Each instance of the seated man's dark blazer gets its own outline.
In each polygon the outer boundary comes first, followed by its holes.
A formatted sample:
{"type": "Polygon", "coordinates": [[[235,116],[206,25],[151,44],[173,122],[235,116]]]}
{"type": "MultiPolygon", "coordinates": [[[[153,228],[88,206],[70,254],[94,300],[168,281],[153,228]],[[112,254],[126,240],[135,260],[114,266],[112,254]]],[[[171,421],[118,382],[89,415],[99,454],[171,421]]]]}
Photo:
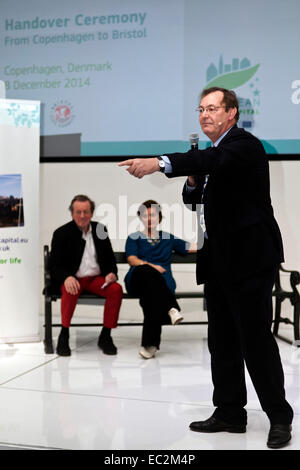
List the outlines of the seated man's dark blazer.
{"type": "Polygon", "coordinates": [[[168,154],[173,170],[169,177],[196,175],[196,188],[189,194],[184,187],[183,194],[183,199],[186,204],[191,204],[194,210],[201,201],[205,175],[210,175],[204,191],[204,207],[205,221],[208,238],[204,244],[203,249],[198,251],[197,272],[197,283],[203,283],[207,277],[207,269],[211,268],[222,276],[229,276],[233,281],[245,278],[263,270],[279,265],[283,260],[283,249],[280,231],[273,214],[270,196],[269,169],[268,158],[261,143],[256,137],[235,125],[221,141],[217,147],[212,147],[204,150],[190,151],[185,154],[168,154]]]}
{"type": "MultiPolygon", "coordinates": [[[[75,276],[79,268],[83,255],[86,241],[82,238],[82,232],[73,220],[55,230],[51,244],[51,250],[49,266],[52,286],[55,290],[59,289],[67,277],[71,276],[75,276]]],[[[117,267],[114,254],[112,248],[108,235],[107,230],[105,226],[91,220],[92,234],[96,251],[98,263],[101,271],[100,275],[105,277],[110,272],[117,274],[117,267]]]]}

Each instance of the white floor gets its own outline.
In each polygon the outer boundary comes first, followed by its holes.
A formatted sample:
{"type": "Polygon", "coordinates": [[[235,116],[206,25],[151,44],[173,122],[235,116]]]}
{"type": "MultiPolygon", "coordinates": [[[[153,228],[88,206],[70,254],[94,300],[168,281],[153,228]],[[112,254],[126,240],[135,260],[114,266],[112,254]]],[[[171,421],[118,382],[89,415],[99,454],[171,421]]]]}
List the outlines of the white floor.
{"type": "MultiPolygon", "coordinates": [[[[269,423],[261,409],[255,393],[248,379],[248,432],[240,435],[227,433],[203,434],[191,432],[188,425],[191,421],[205,419],[210,416],[213,410],[211,399],[210,359],[207,349],[206,326],[179,325],[175,327],[164,326],[161,349],[154,359],[144,361],[138,354],[141,330],[140,326],[120,327],[112,332],[119,355],[112,357],[106,356],[96,347],[98,332],[96,328],[71,328],[72,357],[66,358],[44,354],[43,343],[0,345],[0,448],[25,448],[131,450],[135,449],[168,450],[236,449],[243,450],[265,449],[269,423]]],[[[285,372],[287,397],[294,409],[293,438],[286,450],[300,450],[300,349],[278,340],[285,372]]],[[[60,330],[55,327],[55,339],[60,330]]]]}

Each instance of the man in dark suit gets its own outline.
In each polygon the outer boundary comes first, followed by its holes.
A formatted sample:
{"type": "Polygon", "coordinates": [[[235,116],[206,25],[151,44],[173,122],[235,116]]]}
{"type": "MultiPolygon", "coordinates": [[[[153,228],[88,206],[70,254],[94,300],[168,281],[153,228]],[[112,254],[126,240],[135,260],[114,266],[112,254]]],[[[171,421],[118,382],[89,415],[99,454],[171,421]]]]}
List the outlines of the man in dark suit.
{"type": "Polygon", "coordinates": [[[234,92],[220,88],[212,88],[203,91],[198,111],[201,128],[212,142],[212,148],[190,151],[185,154],[177,153],[149,159],[133,159],[122,162],[120,166],[127,165],[129,173],[139,178],[156,171],[164,171],[168,177],[188,176],[183,192],[183,201],[195,210],[204,209],[205,232],[203,248],[197,252],[197,284],[205,283],[208,317],[208,344],[211,355],[212,378],[214,387],[213,401],[216,408],[210,419],[191,423],[190,429],[199,432],[215,432],[224,431],[241,433],[246,431],[247,417],[245,408],[247,397],[244,370],[245,362],[262,407],[271,423],[267,445],[272,448],[284,447],[290,440],[293,411],[285,398],[284,376],[277,344],[271,332],[272,312],[272,290],[279,265],[283,260],[282,239],[271,207],[268,160],[261,142],[256,137],[236,126],[239,116],[238,101],[234,92]]]}
{"type": "Polygon", "coordinates": [[[79,295],[84,291],[90,292],[105,298],[103,326],[98,342],[98,346],[105,354],[112,355],[118,354],[111,337],[111,328],[116,328],[123,294],[121,285],[117,283],[117,266],[107,231],[105,226],[91,220],[93,215],[95,204],[86,195],[77,195],[73,199],[69,208],[72,216],[72,221],[56,229],[53,235],[51,246],[50,269],[53,288],[61,290],[61,306],[62,328],[58,340],[57,353],[62,356],[71,356],[71,351],[69,345],[69,328],[79,295]]]}

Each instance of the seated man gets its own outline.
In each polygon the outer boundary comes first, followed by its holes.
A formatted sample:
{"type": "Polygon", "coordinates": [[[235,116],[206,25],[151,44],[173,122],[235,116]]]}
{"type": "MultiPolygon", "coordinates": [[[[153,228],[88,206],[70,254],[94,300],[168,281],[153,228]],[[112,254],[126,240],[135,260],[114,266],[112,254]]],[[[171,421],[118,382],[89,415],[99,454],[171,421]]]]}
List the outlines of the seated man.
{"type": "Polygon", "coordinates": [[[50,267],[51,277],[53,285],[61,290],[61,306],[62,328],[58,339],[57,354],[64,356],[71,356],[71,351],[69,345],[69,328],[79,295],[84,290],[105,298],[103,328],[98,340],[98,345],[104,354],[117,355],[117,349],[113,343],[111,336],[111,328],[116,328],[123,294],[122,288],[117,282],[117,268],[115,258],[105,226],[94,221],[91,221],[96,204],[85,195],[76,195],[69,206],[73,220],[54,231],[51,246],[50,267]]]}

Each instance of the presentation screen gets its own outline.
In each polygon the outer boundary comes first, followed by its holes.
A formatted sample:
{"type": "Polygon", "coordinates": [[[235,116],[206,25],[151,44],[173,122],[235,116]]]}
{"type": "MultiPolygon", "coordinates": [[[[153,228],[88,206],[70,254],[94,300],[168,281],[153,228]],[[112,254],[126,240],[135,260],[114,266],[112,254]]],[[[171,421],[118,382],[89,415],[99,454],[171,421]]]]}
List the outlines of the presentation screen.
{"type": "Polygon", "coordinates": [[[201,149],[208,145],[208,139],[201,131],[196,110],[202,89],[212,86],[220,86],[234,90],[238,96],[240,109],[239,125],[260,138],[268,154],[300,154],[299,118],[300,114],[300,66],[299,62],[300,36],[299,20],[300,14],[300,0],[288,0],[281,2],[254,0],[250,2],[236,0],[201,2],[197,0],[94,0],[54,0],[50,2],[43,0],[1,0],[0,78],[5,84],[7,99],[41,100],[41,155],[46,156],[104,156],[150,155],[188,150],[190,133],[199,133],[201,149]]]}

